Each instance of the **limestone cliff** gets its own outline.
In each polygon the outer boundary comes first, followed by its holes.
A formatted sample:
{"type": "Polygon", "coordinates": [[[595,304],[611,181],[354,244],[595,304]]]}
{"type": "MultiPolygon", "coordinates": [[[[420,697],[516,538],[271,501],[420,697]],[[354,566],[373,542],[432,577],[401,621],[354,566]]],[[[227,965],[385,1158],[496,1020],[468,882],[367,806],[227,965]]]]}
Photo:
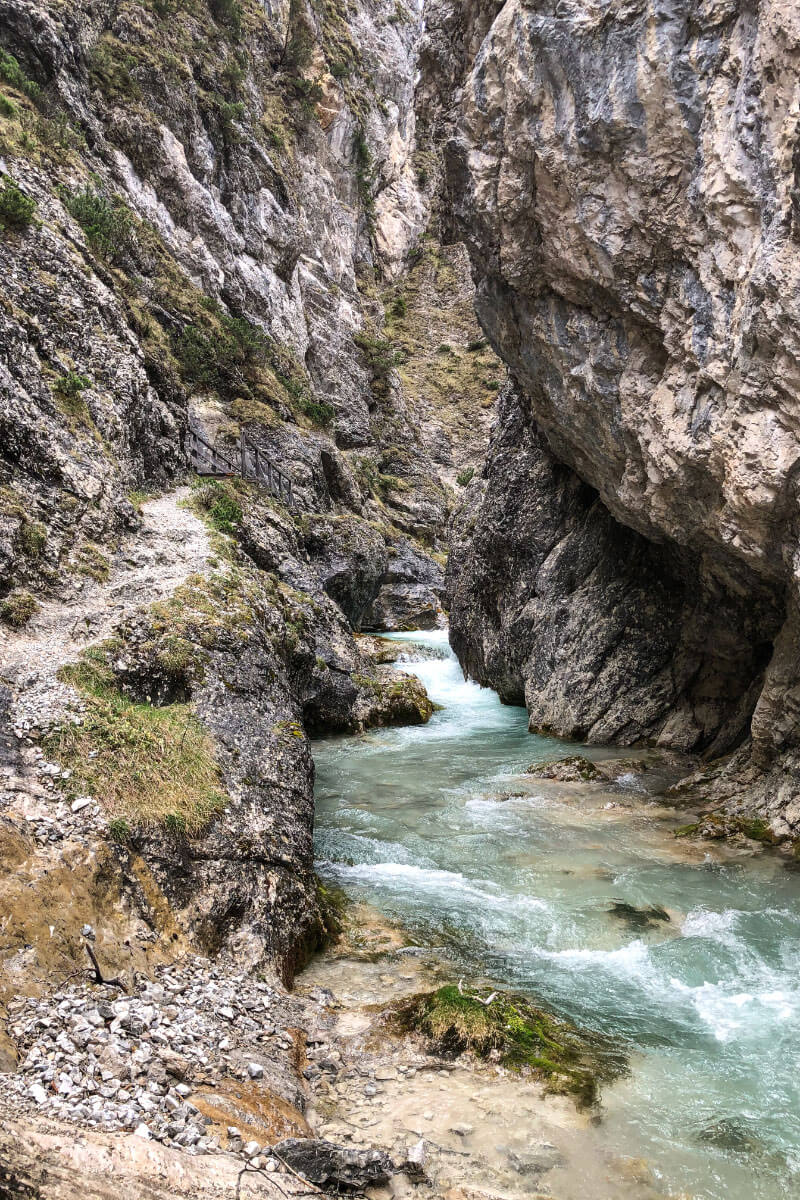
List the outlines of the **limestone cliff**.
{"type": "Polygon", "coordinates": [[[190,941],[204,951],[234,951],[241,962],[263,961],[287,977],[321,929],[312,868],[313,772],[306,733],[358,729],[374,723],[427,719],[431,708],[420,685],[397,678],[353,638],[362,627],[392,629],[441,622],[445,528],[454,498],[482,456],[501,374],[472,313],[473,290],[463,247],[441,248],[435,216],[441,172],[437,142],[417,135],[413,93],[420,15],[393,0],[262,3],[258,0],[84,0],[78,3],[0,0],[0,645],[3,659],[3,832],[11,847],[0,885],[17,916],[3,964],[19,986],[26,972],[68,972],[83,952],[75,930],[103,921],[94,893],[112,896],[118,923],[98,940],[110,968],[121,966],[133,937],[168,955],[190,941]],[[192,429],[232,459],[241,434],[292,477],[292,508],[254,486],[228,482],[180,490],[190,473],[184,440],[192,429]],[[73,906],[57,888],[32,911],[22,881],[57,873],[67,858],[86,875],[73,906]],[[135,798],[132,775],[105,759],[109,746],[124,746],[161,771],[165,803],[145,812],[158,791],[156,773],[135,798]],[[185,754],[160,761],[178,729],[185,754]]]}
{"type": "Polygon", "coordinates": [[[725,749],[750,722],[754,758],[762,767],[797,744],[800,728],[794,718],[797,502],[798,277],[797,82],[800,18],[791,4],[611,2],[508,3],[463,10],[456,37],[441,37],[453,11],[433,8],[430,55],[447,64],[455,89],[439,99],[454,132],[448,147],[451,211],[471,253],[480,321],[526,398],[506,404],[488,470],[477,535],[453,560],[454,628],[465,663],[486,681],[503,680],[516,697],[526,694],[534,722],[568,734],[626,740],[638,732],[682,748],[725,749]],[[491,596],[477,596],[468,579],[475,570],[494,574],[491,596]],[[500,539],[489,558],[488,528],[503,512],[500,539]],[[587,626],[600,629],[589,648],[587,626]]]}

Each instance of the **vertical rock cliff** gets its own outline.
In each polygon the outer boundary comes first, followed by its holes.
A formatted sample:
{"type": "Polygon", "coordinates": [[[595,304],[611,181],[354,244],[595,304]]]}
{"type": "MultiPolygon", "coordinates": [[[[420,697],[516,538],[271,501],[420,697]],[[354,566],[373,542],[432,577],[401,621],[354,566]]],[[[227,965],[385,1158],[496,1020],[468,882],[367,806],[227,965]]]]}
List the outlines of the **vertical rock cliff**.
{"type": "Polygon", "coordinates": [[[786,2],[557,4],[510,2],[464,10],[449,58],[442,32],[455,16],[438,8],[431,43],[455,89],[441,98],[453,129],[447,153],[452,216],[470,249],[480,322],[516,380],[520,395],[505,402],[472,532],[462,528],[450,573],[456,643],[469,670],[529,703],[532,722],[569,735],[625,740],[643,733],[667,745],[721,751],[751,730],[753,759],[762,768],[796,747],[800,731],[794,717],[797,567],[798,365],[798,122],[796,73],[800,18],[786,2]],[[494,586],[473,588],[471,580],[490,576],[494,586]]]}

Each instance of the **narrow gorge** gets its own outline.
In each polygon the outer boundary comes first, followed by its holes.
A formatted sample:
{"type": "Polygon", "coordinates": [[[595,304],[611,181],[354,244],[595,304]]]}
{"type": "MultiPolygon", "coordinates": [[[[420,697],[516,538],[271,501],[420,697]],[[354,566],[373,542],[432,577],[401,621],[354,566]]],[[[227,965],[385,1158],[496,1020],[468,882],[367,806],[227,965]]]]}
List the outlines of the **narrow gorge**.
{"type": "Polygon", "coordinates": [[[800,1097],[793,1062],[800,1021],[800,597],[796,556],[800,446],[800,13],[786,0],[371,0],[0,0],[0,1199],[78,1200],[357,1195],[444,1200],[780,1200],[800,1179],[800,1097]]]}

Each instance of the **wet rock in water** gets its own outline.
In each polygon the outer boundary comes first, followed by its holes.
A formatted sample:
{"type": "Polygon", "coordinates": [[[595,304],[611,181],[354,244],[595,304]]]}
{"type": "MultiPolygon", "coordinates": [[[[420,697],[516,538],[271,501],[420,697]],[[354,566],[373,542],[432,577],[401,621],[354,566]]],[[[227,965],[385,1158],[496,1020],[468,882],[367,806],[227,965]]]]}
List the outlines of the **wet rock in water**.
{"type": "Polygon", "coordinates": [[[394,1164],[386,1153],[373,1149],[361,1150],[340,1146],[328,1141],[319,1139],[287,1139],[274,1147],[274,1154],[281,1160],[309,1182],[318,1186],[333,1186],[354,1190],[387,1183],[396,1170],[394,1164]]]}
{"type": "Polygon", "coordinates": [[[527,773],[538,777],[561,782],[580,782],[597,781],[607,778],[592,761],[582,756],[575,755],[553,762],[532,764],[527,768],[527,773]]]}
{"type": "Polygon", "coordinates": [[[738,1117],[725,1117],[705,1126],[698,1134],[699,1140],[720,1149],[746,1154],[763,1153],[765,1148],[763,1142],[746,1119],[738,1117]]]}
{"type": "Polygon", "coordinates": [[[534,1143],[524,1150],[509,1149],[507,1153],[510,1166],[519,1174],[537,1176],[564,1164],[564,1159],[555,1146],[547,1142],[538,1144],[534,1143]]]}
{"type": "Polygon", "coordinates": [[[670,923],[671,919],[667,911],[659,906],[643,907],[639,908],[626,902],[614,900],[611,904],[608,911],[612,915],[622,920],[632,929],[643,930],[653,928],[659,923],[670,923]]]}

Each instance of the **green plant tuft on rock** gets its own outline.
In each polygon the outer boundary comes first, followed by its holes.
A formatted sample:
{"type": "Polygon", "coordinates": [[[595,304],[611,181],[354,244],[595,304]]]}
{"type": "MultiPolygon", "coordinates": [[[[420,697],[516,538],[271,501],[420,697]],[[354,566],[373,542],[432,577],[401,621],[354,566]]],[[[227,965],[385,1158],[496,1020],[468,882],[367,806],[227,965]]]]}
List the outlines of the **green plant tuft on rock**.
{"type": "Polygon", "coordinates": [[[237,526],[243,521],[243,509],[234,489],[234,485],[226,481],[209,480],[196,489],[192,497],[193,505],[202,515],[206,516],[213,527],[220,532],[229,536],[235,536],[237,526]]]}
{"type": "Polygon", "coordinates": [[[127,844],[131,841],[132,832],[129,824],[127,820],[123,818],[112,818],[108,823],[108,832],[111,840],[119,844],[127,844]]]}
{"type": "Polygon", "coordinates": [[[8,178],[0,190],[0,229],[17,230],[23,229],[30,225],[34,218],[37,206],[36,201],[26,195],[13,179],[8,178]]]}
{"type": "Polygon", "coordinates": [[[47,540],[47,527],[40,522],[32,521],[25,519],[18,532],[18,539],[23,552],[29,557],[35,559],[41,557],[46,546],[47,540]]]}
{"type": "Polygon", "coordinates": [[[64,205],[84,231],[91,247],[98,254],[114,264],[130,247],[133,231],[132,215],[125,205],[88,186],[78,193],[64,194],[64,205]]]}
{"type": "Polygon", "coordinates": [[[74,399],[80,395],[81,391],[91,386],[91,381],[87,378],[71,370],[56,379],[53,385],[55,391],[64,399],[74,399]]]}
{"type": "Polygon", "coordinates": [[[26,75],[15,56],[0,47],[0,81],[20,92],[33,101],[37,101],[41,95],[41,87],[26,75]]]}
{"type": "Polygon", "coordinates": [[[474,476],[474,468],[470,466],[464,469],[457,474],[456,479],[457,484],[462,487],[466,487],[470,483],[474,476]]]}
{"type": "Polygon", "coordinates": [[[39,609],[39,605],[34,596],[23,588],[9,594],[0,604],[0,619],[12,627],[18,629],[24,627],[31,619],[39,609]]]}
{"type": "Polygon", "coordinates": [[[599,1034],[579,1030],[568,1022],[543,1011],[523,997],[487,990],[464,992],[458,985],[446,985],[433,992],[412,997],[390,1012],[390,1020],[403,1031],[419,1031],[430,1040],[435,1051],[444,1055],[456,1055],[470,1050],[482,1059],[495,1054],[504,1066],[516,1070],[532,1069],[544,1079],[549,1092],[573,1095],[580,1105],[589,1106],[597,1102],[600,1083],[618,1078],[628,1068],[623,1048],[599,1034]]]}

